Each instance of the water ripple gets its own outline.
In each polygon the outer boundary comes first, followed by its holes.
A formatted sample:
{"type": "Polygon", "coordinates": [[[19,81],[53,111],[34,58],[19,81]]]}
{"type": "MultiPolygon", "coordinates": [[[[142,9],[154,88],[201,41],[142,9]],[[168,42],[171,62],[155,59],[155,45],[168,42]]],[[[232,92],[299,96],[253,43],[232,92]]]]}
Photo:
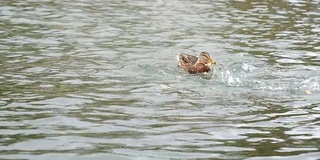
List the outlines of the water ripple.
{"type": "Polygon", "coordinates": [[[24,1],[0,1],[1,26],[0,37],[0,145],[0,159],[252,159],[315,159],[320,156],[317,142],[320,138],[319,123],[319,94],[320,90],[319,63],[319,23],[318,2],[314,0],[308,1],[295,0],[283,1],[246,1],[242,0],[210,2],[206,0],[199,1],[159,0],[152,2],[142,0],[134,1],[104,1],[98,0],[24,1]],[[205,75],[189,75],[180,73],[174,57],[180,53],[196,53],[200,51],[208,51],[217,63],[212,73],[205,75]]]}

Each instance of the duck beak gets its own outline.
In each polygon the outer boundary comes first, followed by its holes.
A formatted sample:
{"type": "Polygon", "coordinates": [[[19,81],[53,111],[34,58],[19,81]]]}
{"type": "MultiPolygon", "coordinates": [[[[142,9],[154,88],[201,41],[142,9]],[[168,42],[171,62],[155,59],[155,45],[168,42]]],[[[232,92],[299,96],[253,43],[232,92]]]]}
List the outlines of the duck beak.
{"type": "Polygon", "coordinates": [[[208,67],[212,67],[216,65],[216,62],[210,59],[208,59],[206,66],[208,67]]]}
{"type": "Polygon", "coordinates": [[[216,64],[216,62],[212,60],[209,60],[209,63],[211,66],[215,66],[216,64]]]}

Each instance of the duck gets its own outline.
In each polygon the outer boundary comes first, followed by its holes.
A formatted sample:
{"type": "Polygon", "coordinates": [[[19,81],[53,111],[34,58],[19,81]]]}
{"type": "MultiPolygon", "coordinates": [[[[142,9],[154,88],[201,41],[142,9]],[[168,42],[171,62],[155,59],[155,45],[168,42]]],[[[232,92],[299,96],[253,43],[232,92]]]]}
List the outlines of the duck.
{"type": "Polygon", "coordinates": [[[178,63],[178,67],[191,74],[206,73],[207,73],[212,70],[210,69],[216,65],[216,62],[212,60],[209,53],[205,51],[201,52],[200,52],[199,56],[196,56],[188,54],[182,53],[176,56],[178,63]]]}

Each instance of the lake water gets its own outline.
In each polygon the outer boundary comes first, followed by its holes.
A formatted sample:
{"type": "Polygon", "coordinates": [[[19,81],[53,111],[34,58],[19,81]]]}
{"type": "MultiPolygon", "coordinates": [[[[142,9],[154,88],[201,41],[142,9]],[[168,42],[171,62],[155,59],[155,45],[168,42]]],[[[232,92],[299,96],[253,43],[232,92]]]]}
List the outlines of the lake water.
{"type": "Polygon", "coordinates": [[[128,160],[201,159],[238,159],[261,160],[269,159],[312,160],[320,158],[320,13],[318,0],[276,0],[272,1],[256,0],[134,0],[0,0],[0,159],[61,160],[97,159],[128,160]],[[208,51],[217,64],[211,75],[207,76],[182,74],[178,69],[175,56],[182,52],[196,55],[202,51],[208,51]]]}

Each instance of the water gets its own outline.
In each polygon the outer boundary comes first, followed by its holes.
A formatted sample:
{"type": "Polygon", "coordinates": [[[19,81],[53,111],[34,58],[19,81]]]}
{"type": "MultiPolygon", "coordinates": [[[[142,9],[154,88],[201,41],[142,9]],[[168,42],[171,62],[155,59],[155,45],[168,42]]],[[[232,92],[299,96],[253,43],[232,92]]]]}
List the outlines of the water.
{"type": "Polygon", "coordinates": [[[319,2],[315,0],[261,1],[250,1],[168,0],[148,1],[144,0],[132,1],[95,0],[91,1],[72,0],[46,1],[1,0],[0,6],[0,159],[30,159],[34,160],[75,159],[112,159],[116,160],[167,159],[247,159],[254,160],[271,159],[320,159],[319,145],[320,139],[320,75],[319,2]],[[201,51],[208,51],[218,64],[211,75],[206,76],[181,74],[177,68],[176,55],[182,52],[195,54],[201,51]]]}

